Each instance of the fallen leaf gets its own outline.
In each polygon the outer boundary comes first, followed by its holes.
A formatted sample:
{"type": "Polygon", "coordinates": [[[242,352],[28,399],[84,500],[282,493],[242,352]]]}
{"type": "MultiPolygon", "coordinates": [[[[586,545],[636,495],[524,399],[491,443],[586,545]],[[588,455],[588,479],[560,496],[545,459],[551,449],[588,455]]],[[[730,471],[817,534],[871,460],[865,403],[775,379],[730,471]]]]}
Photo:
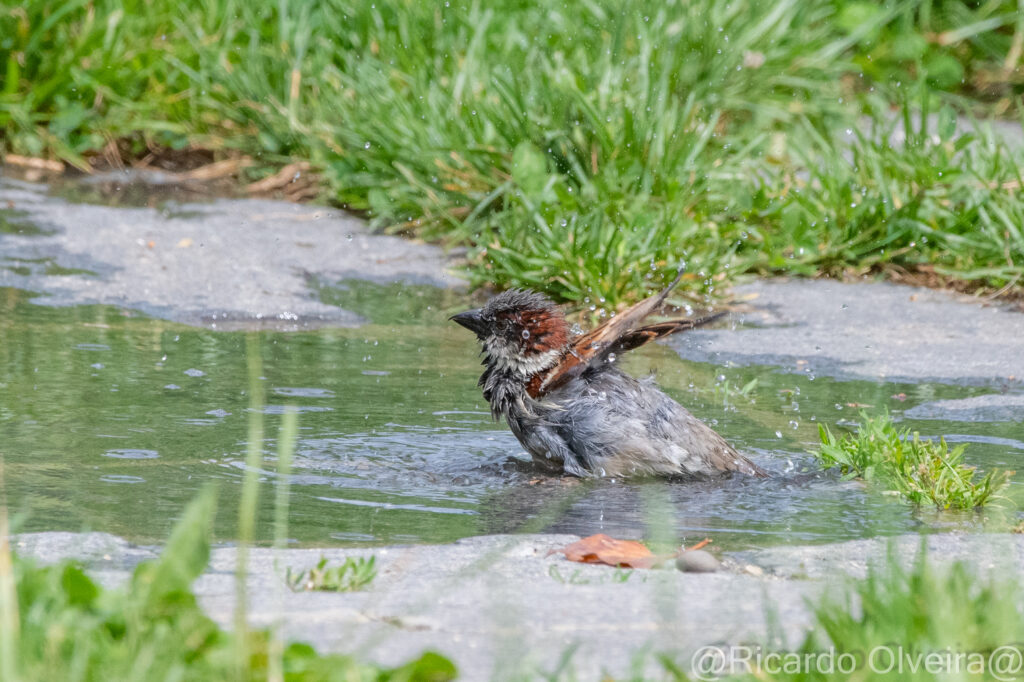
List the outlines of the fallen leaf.
{"type": "Polygon", "coordinates": [[[713,542],[710,538],[706,538],[691,547],[687,548],[683,547],[683,551],[692,551],[701,549],[713,542]]]}
{"type": "Polygon", "coordinates": [[[661,561],[642,543],[634,541],[614,539],[604,534],[595,534],[555,551],[562,552],[568,560],[583,563],[602,563],[612,566],[632,568],[648,568],[661,561]]]}

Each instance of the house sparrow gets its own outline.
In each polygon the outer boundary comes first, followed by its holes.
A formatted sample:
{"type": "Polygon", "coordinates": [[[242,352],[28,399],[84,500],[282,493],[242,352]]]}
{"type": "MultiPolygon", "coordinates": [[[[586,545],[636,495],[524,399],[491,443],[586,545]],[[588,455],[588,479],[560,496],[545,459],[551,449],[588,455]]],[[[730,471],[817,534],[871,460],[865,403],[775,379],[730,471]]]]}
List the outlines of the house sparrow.
{"type": "Polygon", "coordinates": [[[638,380],[624,373],[614,364],[616,356],[664,336],[705,324],[722,314],[694,320],[680,319],[640,327],[640,323],[660,306],[681,277],[681,273],[663,292],[636,304],[587,333],[574,338],[562,312],[545,296],[528,290],[509,290],[495,296],[482,308],[453,315],[450,319],[475,333],[482,344],[485,370],[479,381],[495,419],[504,416],[516,438],[540,466],[578,476],[713,476],[734,471],[761,477],[768,475],[739,453],[718,434],[655,386],[652,379],[638,380]]]}

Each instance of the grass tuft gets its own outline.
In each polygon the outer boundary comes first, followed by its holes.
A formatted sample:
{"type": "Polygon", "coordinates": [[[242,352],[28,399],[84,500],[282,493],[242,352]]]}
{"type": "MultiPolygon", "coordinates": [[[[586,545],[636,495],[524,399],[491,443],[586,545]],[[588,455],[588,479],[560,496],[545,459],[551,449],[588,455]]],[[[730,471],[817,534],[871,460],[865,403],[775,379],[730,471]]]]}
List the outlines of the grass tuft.
{"type": "Polygon", "coordinates": [[[621,0],[429,4],[401,0],[249,3],[238,0],[73,0],[56,7],[47,0],[31,0],[0,11],[0,151],[59,157],[82,168],[151,155],[155,150],[199,147],[256,158],[255,176],[297,157],[321,170],[332,200],[365,213],[376,227],[467,247],[467,274],[474,285],[523,286],[609,312],[660,287],[682,261],[690,273],[679,293],[698,299],[715,297],[742,273],[841,274],[881,271],[899,276],[917,272],[971,282],[974,288],[1020,292],[1024,268],[1022,157],[983,132],[964,134],[951,128],[953,109],[941,109],[937,131],[913,124],[906,143],[891,143],[894,105],[907,120],[945,100],[968,112],[980,100],[1011,116],[1024,88],[1019,75],[1024,27],[1016,0],[976,3],[903,0],[898,2],[673,0],[646,8],[621,0]]]}
{"type": "Polygon", "coordinates": [[[910,429],[897,429],[887,413],[873,418],[862,412],[860,427],[856,435],[834,436],[826,425],[819,425],[821,447],[813,453],[825,467],[838,466],[844,477],[875,481],[891,487],[915,504],[933,504],[940,509],[954,509],[969,510],[983,506],[1000,497],[999,493],[1006,487],[1013,472],[994,470],[980,477],[976,469],[963,463],[964,444],[950,450],[944,439],[938,441],[922,440],[916,431],[911,438],[910,429]]]}
{"type": "MultiPolygon", "coordinates": [[[[962,562],[939,567],[922,548],[915,561],[904,563],[893,548],[880,567],[870,567],[867,579],[852,584],[835,596],[823,598],[813,611],[816,624],[799,652],[818,656],[832,645],[837,652],[850,652],[859,657],[855,678],[919,681],[939,679],[1000,679],[994,655],[1001,651],[1017,657],[1024,626],[1016,608],[1020,598],[1019,587],[1012,582],[977,575],[962,562]]],[[[852,676],[834,669],[816,674],[812,667],[809,675],[773,675],[763,679],[785,680],[796,679],[847,680],[852,676]]]]}
{"type": "Polygon", "coordinates": [[[369,585],[376,576],[375,556],[367,558],[346,558],[342,564],[329,567],[327,557],[322,557],[315,567],[305,571],[293,572],[291,568],[286,569],[286,582],[293,591],[310,591],[314,590],[338,592],[357,591],[369,585]]]}

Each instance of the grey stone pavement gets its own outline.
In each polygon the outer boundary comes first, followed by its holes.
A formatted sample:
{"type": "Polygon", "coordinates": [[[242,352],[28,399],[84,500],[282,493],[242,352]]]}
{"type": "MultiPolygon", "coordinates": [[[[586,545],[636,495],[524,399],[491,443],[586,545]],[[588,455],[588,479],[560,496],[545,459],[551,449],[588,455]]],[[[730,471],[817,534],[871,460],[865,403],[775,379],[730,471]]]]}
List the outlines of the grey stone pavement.
{"type": "MultiPolygon", "coordinates": [[[[664,654],[687,670],[695,653],[703,646],[760,645],[783,651],[798,648],[814,621],[810,606],[825,594],[838,599],[853,579],[861,578],[892,549],[906,566],[918,556],[922,539],[915,535],[814,546],[780,547],[726,554],[723,571],[715,573],[683,573],[671,568],[629,572],[605,566],[576,564],[549,552],[579,538],[567,534],[471,537],[448,545],[425,545],[362,549],[254,549],[250,554],[248,587],[251,623],[261,627],[282,627],[286,637],[307,641],[323,651],[357,652],[363,659],[396,666],[429,649],[453,658],[464,680],[534,679],[557,670],[566,653],[572,653],[560,679],[596,680],[605,675],[623,677],[640,670],[651,680],[663,676],[655,655],[664,654]],[[379,576],[363,591],[345,593],[291,592],[284,583],[284,571],[310,568],[323,556],[333,561],[376,555],[379,576]]],[[[156,557],[158,549],[136,547],[108,534],[35,533],[14,537],[14,550],[47,563],[74,556],[108,587],[123,583],[138,562],[156,557]]],[[[969,561],[979,572],[1004,580],[1024,577],[1024,537],[1017,535],[941,535],[926,537],[929,556],[938,562],[969,561]]],[[[230,628],[235,598],[235,549],[215,548],[209,569],[194,585],[202,607],[220,624],[230,628]]]]}
{"type": "Polygon", "coordinates": [[[1024,313],[951,292],[879,282],[844,283],[832,280],[775,280],[759,281],[735,288],[734,293],[750,311],[733,313],[730,323],[669,338],[669,342],[685,359],[720,364],[769,364],[791,371],[849,379],[990,384],[1024,387],[1024,313]]]}
{"type": "Polygon", "coordinates": [[[447,261],[439,247],[370,232],[363,221],[336,209],[277,201],[223,199],[205,203],[167,203],[161,208],[124,208],[70,202],[47,195],[46,186],[0,178],[0,216],[15,228],[0,236],[0,285],[41,292],[37,303],[55,305],[98,303],[125,307],[170,320],[221,329],[264,328],[298,329],[325,325],[354,326],[363,322],[356,314],[318,301],[311,293],[308,279],[314,276],[334,281],[350,277],[381,282],[399,281],[457,287],[462,282],[446,269],[447,261]],[[16,229],[22,222],[35,228],[18,235],[16,229]]]}
{"type": "MultiPolygon", "coordinates": [[[[502,679],[554,670],[565,653],[575,650],[568,665],[582,680],[629,673],[637,651],[667,652],[686,667],[689,654],[704,644],[772,641],[795,648],[813,620],[807,602],[851,576],[863,576],[870,559],[885,557],[887,541],[880,539],[817,547],[784,547],[728,555],[723,572],[687,575],[674,570],[622,572],[606,567],[573,564],[548,551],[576,539],[569,535],[475,537],[448,545],[349,549],[290,549],[277,558],[271,550],[255,549],[250,566],[253,623],[282,623],[287,634],[331,651],[356,652],[382,664],[397,664],[429,647],[454,658],[467,679],[502,679]],[[381,574],[366,591],[344,594],[285,592],[282,571],[312,566],[322,555],[334,560],[376,554],[381,574]]],[[[43,186],[1,179],[0,285],[40,292],[39,304],[109,303],[171,320],[221,329],[361,324],[353,313],[319,302],[311,292],[310,279],[360,278],[459,286],[439,248],[370,233],[358,220],[329,209],[267,201],[225,200],[151,208],[116,208],[72,203],[48,196],[43,186]]],[[[1024,313],[946,293],[887,284],[773,280],[751,283],[736,290],[745,307],[719,326],[670,340],[682,357],[719,364],[767,363],[789,371],[856,379],[927,381],[990,386],[991,394],[915,406],[919,418],[1024,421],[1024,313]]],[[[112,585],[124,580],[133,566],[157,552],[108,535],[46,533],[17,537],[15,550],[44,561],[80,556],[100,579],[112,585]]],[[[934,558],[968,560],[976,569],[1020,577],[1024,564],[1024,540],[1020,536],[942,535],[927,538],[934,558]]],[[[209,571],[195,584],[201,602],[214,619],[229,626],[233,595],[234,549],[216,548],[209,571]]],[[[900,556],[912,557],[921,539],[897,538],[900,556]]]]}

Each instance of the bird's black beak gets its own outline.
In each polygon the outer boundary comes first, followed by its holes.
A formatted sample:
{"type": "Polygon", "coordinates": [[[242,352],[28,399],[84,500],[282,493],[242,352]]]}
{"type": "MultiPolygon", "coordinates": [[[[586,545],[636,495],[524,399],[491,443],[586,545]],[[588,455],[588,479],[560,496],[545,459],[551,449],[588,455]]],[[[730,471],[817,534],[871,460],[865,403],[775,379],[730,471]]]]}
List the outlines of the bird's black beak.
{"type": "Polygon", "coordinates": [[[474,332],[479,336],[485,336],[487,329],[487,325],[482,316],[480,309],[474,309],[451,316],[449,319],[466,328],[474,332]]]}

